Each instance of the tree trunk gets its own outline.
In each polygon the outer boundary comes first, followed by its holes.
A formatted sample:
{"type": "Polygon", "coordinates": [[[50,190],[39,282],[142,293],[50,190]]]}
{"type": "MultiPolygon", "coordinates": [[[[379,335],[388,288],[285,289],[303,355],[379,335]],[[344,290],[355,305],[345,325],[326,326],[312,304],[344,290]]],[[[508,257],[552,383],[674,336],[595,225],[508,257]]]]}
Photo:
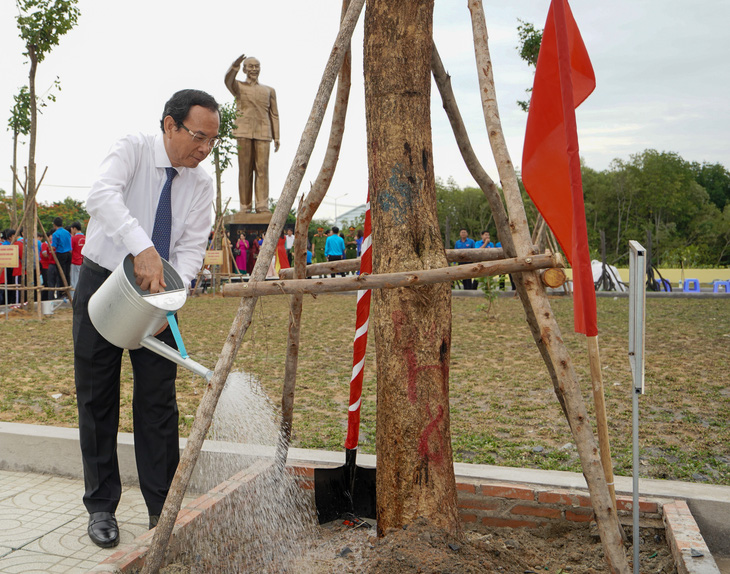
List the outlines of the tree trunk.
{"type": "Polygon", "coordinates": [[[12,172],[13,170],[12,189],[12,199],[11,206],[12,208],[10,216],[11,222],[11,228],[16,229],[16,231],[18,226],[17,213],[17,182],[16,178],[17,170],[17,147],[19,134],[17,130],[13,134],[13,165],[12,172]]]}
{"type": "MultiPolygon", "coordinates": [[[[446,284],[384,290],[373,293],[377,378],[377,504],[378,528],[381,535],[390,528],[404,526],[422,515],[436,527],[456,532],[459,527],[452,456],[448,396],[451,326],[450,285],[446,284]]],[[[373,237],[374,274],[445,267],[446,261],[437,218],[430,121],[430,72],[432,48],[433,0],[369,0],[366,5],[364,65],[368,159],[373,237]]]]}
{"type": "MultiPolygon", "coordinates": [[[[223,217],[222,210],[222,172],[220,164],[220,153],[217,147],[214,151],[215,174],[216,182],[216,198],[215,202],[216,218],[216,222],[220,221],[223,217]]],[[[213,293],[219,293],[221,286],[221,266],[215,265],[212,270],[213,282],[213,293]]],[[[211,245],[208,249],[216,249],[216,245],[211,245]]]]}
{"type": "MultiPolygon", "coordinates": [[[[35,205],[36,197],[36,167],[35,160],[37,121],[37,112],[35,88],[35,81],[38,59],[33,45],[28,45],[28,54],[31,64],[29,74],[30,109],[31,119],[29,146],[28,177],[26,184],[26,207],[35,205]]],[[[23,253],[25,276],[24,281],[27,288],[34,286],[34,255],[38,249],[33,248],[36,244],[36,232],[37,234],[35,207],[30,210],[26,209],[26,215],[22,223],[25,246],[23,253]]],[[[32,310],[35,293],[29,289],[25,292],[30,305],[28,310],[32,310]]]]}

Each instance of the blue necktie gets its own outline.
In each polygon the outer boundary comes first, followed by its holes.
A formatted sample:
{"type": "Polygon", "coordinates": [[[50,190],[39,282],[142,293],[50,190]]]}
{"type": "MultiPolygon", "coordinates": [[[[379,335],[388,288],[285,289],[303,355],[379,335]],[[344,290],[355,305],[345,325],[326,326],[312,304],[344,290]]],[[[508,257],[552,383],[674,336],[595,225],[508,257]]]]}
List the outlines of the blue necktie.
{"type": "Polygon", "coordinates": [[[171,192],[172,182],[177,173],[175,169],[171,167],[166,167],[167,179],[161,193],[158,204],[152,236],[152,240],[156,250],[162,258],[168,260],[169,256],[172,217],[171,202],[171,192]]]}

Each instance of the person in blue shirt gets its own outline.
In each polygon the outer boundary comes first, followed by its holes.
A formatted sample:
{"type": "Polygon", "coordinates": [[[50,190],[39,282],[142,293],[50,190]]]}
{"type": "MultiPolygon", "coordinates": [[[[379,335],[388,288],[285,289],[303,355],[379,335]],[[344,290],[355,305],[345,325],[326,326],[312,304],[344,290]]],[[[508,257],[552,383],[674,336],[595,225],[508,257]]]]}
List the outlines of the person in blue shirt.
{"type": "Polygon", "coordinates": [[[480,247],[489,248],[493,248],[496,246],[491,242],[490,233],[486,230],[481,233],[482,239],[476,243],[476,248],[482,248],[480,247]]]}
{"type": "MultiPolygon", "coordinates": [[[[339,227],[334,226],[331,231],[333,232],[328,236],[325,245],[325,256],[328,261],[338,261],[343,259],[345,254],[345,243],[343,238],[339,234],[339,227]]],[[[335,273],[330,276],[335,278],[335,273]]],[[[341,272],[342,277],[346,275],[341,272]]]]}
{"type": "MultiPolygon", "coordinates": [[[[460,238],[455,243],[455,248],[458,249],[475,248],[475,241],[468,237],[468,232],[465,228],[461,228],[459,234],[460,238]]],[[[476,290],[477,286],[477,282],[472,279],[463,279],[462,281],[464,290],[476,290]]],[[[461,265],[465,263],[459,263],[461,265]]]]}
{"type": "MultiPolygon", "coordinates": [[[[53,225],[54,229],[52,237],[52,247],[56,255],[60,269],[63,271],[67,285],[70,284],[71,274],[71,263],[72,249],[71,234],[63,226],[63,220],[60,216],[53,219],[53,225]]],[[[50,286],[60,288],[64,286],[59,272],[59,277],[55,284],[50,286]]],[[[56,290],[53,295],[58,298],[58,293],[56,290]]]]}

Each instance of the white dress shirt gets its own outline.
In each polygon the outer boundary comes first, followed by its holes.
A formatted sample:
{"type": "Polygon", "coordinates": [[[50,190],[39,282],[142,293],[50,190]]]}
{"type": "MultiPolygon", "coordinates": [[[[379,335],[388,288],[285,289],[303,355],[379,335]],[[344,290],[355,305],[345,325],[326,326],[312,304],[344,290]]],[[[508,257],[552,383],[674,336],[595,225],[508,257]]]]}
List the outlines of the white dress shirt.
{"type": "MultiPolygon", "coordinates": [[[[129,253],[135,256],[154,244],[151,239],[158,201],[167,178],[165,167],[172,167],[163,143],[163,133],[129,135],[116,142],[101,165],[99,176],[92,186],[86,204],[86,210],[91,216],[82,255],[112,272],[129,253]]],[[[171,193],[172,215],[170,262],[187,286],[201,268],[212,223],[214,191],[212,178],[199,166],[195,168],[176,167],[178,174],[173,180],[171,193]]]]}

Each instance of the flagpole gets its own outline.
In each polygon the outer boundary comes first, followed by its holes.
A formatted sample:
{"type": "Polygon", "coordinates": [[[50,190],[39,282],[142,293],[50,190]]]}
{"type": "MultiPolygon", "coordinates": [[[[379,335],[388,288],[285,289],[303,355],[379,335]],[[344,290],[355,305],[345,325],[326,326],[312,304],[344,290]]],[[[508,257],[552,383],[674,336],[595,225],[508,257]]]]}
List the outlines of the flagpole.
{"type": "MultiPolygon", "coordinates": [[[[555,12],[555,26],[565,131],[569,161],[569,173],[574,213],[584,214],[584,207],[580,165],[580,161],[570,58],[570,51],[564,0],[554,0],[552,4],[555,12]]],[[[583,325],[586,329],[588,350],[599,440],[600,455],[614,510],[616,512],[616,498],[605,405],[605,399],[597,334],[592,334],[588,325],[583,325]]],[[[592,274],[589,269],[581,269],[580,280],[576,281],[576,269],[574,269],[574,304],[586,302],[582,294],[596,288],[592,285],[592,274]]],[[[579,246],[579,241],[587,237],[585,217],[573,216],[573,222],[572,261],[577,264],[581,259],[575,256],[578,249],[588,246],[579,246]]],[[[595,294],[592,304],[595,308],[595,294]]]]}

